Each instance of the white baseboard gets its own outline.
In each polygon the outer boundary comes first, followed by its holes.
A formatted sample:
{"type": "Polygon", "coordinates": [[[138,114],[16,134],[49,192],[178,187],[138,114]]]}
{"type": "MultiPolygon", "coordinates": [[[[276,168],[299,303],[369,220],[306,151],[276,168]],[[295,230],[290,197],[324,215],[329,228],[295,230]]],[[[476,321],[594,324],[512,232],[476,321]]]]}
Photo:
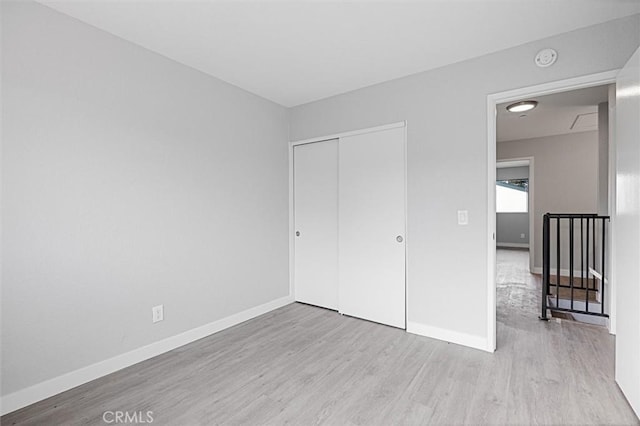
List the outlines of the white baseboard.
{"type": "Polygon", "coordinates": [[[473,348],[489,352],[494,352],[495,348],[489,348],[488,341],[485,337],[482,337],[440,328],[418,323],[408,321],[406,331],[410,333],[445,341],[473,348]]]}
{"type": "Polygon", "coordinates": [[[496,242],[496,247],[515,248],[529,248],[529,244],[527,243],[512,243],[500,242],[496,242]]]}
{"type": "Polygon", "coordinates": [[[177,348],[271,311],[294,302],[293,296],[286,296],[246,310],[230,316],[167,338],[111,358],[65,374],[4,396],[0,401],[0,413],[3,415],[73,388],[177,348]]]}

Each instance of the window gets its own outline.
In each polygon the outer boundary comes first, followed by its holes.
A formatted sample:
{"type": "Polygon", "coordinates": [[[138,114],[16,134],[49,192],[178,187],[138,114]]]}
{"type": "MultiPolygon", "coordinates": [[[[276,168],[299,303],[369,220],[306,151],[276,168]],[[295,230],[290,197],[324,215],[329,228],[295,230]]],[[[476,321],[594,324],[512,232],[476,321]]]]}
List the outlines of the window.
{"type": "Polygon", "coordinates": [[[528,212],[528,179],[511,179],[507,180],[498,180],[496,183],[496,213],[524,213],[528,212]]]}

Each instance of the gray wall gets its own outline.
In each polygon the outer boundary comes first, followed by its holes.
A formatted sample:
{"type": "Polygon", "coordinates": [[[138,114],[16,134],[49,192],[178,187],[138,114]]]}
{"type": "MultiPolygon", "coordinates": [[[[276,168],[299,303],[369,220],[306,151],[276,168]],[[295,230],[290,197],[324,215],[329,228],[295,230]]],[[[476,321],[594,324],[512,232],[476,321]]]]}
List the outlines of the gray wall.
{"type": "Polygon", "coordinates": [[[2,2],[2,143],[2,389],[3,395],[288,295],[288,192],[287,109],[34,3],[2,2]],[[165,304],[165,321],[152,325],[151,306],[165,304]]]}
{"type": "Polygon", "coordinates": [[[609,214],[609,191],[608,193],[609,180],[609,102],[603,102],[598,105],[598,193],[598,214],[605,215],[609,214]]]}
{"type": "Polygon", "coordinates": [[[496,218],[496,243],[498,247],[503,246],[507,246],[515,244],[522,245],[523,247],[528,246],[529,240],[529,213],[497,213],[496,218]],[[521,234],[525,234],[523,238],[521,238],[521,234]]]}
{"type": "Polygon", "coordinates": [[[500,167],[496,169],[496,180],[521,179],[529,179],[529,166],[519,166],[517,167],[500,167]]]}
{"type": "MultiPolygon", "coordinates": [[[[497,159],[505,159],[523,157],[534,157],[534,267],[542,268],[542,218],[546,212],[561,213],[593,213],[597,211],[598,203],[598,131],[592,131],[563,135],[497,143],[497,159]]],[[[568,261],[568,256],[563,256],[562,260],[568,261]]],[[[576,248],[578,255],[580,248],[576,248]]]]}
{"type": "MultiPolygon", "coordinates": [[[[498,246],[513,244],[528,245],[529,241],[529,213],[500,213],[498,212],[496,216],[496,242],[498,246]],[[524,234],[524,238],[521,238],[521,234],[524,234]]],[[[498,168],[496,171],[496,180],[519,179],[529,179],[529,166],[523,166],[521,167],[510,167],[498,168]]]]}
{"type": "Polygon", "coordinates": [[[639,15],[580,30],[433,70],[413,75],[293,108],[291,112],[290,134],[292,141],[407,120],[408,132],[408,320],[450,333],[486,338],[488,333],[487,284],[488,253],[487,124],[487,95],[512,89],[619,68],[631,55],[640,41],[639,15]],[[535,66],[533,59],[538,50],[553,46],[559,53],[558,61],[553,67],[543,69],[535,66]],[[469,225],[457,226],[457,210],[469,210],[469,225]]]}

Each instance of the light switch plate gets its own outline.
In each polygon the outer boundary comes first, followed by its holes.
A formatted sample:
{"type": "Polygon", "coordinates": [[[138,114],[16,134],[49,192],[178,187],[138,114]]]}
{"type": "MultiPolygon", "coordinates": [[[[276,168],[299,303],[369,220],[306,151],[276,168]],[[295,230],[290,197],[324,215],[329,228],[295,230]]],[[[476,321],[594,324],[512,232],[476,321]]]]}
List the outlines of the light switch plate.
{"type": "Polygon", "coordinates": [[[163,321],[164,317],[163,312],[163,305],[159,305],[152,308],[152,322],[155,323],[161,321],[163,321]]]}
{"type": "Polygon", "coordinates": [[[458,224],[461,225],[467,225],[468,223],[468,211],[466,210],[460,210],[457,212],[458,220],[458,224]]]}

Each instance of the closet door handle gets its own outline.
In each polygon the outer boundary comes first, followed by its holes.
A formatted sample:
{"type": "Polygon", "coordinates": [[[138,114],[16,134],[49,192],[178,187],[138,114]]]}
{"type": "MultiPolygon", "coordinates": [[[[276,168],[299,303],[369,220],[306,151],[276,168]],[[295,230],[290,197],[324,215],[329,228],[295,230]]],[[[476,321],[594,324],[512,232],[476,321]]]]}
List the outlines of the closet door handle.
{"type": "Polygon", "coordinates": [[[298,238],[300,235],[300,231],[296,231],[295,234],[298,238]]]}
{"type": "Polygon", "coordinates": [[[399,243],[403,242],[403,237],[399,235],[396,237],[396,241],[399,243]]]}

